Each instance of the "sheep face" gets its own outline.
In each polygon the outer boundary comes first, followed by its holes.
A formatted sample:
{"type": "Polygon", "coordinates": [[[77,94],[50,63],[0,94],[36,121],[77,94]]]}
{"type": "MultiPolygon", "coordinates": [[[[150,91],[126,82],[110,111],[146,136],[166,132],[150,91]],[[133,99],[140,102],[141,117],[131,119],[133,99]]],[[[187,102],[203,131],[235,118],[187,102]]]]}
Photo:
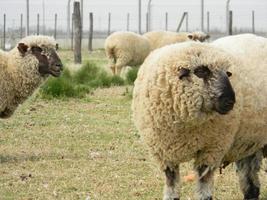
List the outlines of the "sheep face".
{"type": "Polygon", "coordinates": [[[183,91],[185,96],[196,95],[200,95],[199,101],[202,103],[198,103],[198,109],[202,112],[209,113],[215,111],[220,114],[226,114],[233,109],[235,101],[235,93],[228,78],[232,74],[230,73],[218,68],[211,66],[199,65],[201,66],[193,67],[190,69],[182,67],[179,71],[179,78],[181,82],[186,81],[192,88],[196,88],[193,95],[192,91],[187,92],[186,87],[183,91]]]}
{"type": "Polygon", "coordinates": [[[196,41],[204,42],[210,38],[210,35],[207,34],[203,32],[195,32],[188,34],[188,38],[191,40],[196,41]]]}
{"type": "Polygon", "coordinates": [[[60,76],[63,66],[61,61],[59,57],[56,52],[57,46],[54,48],[50,48],[44,47],[34,46],[30,48],[25,44],[23,43],[19,43],[18,48],[18,49],[22,56],[25,56],[26,54],[30,54],[34,56],[38,61],[38,69],[39,73],[43,76],[51,75],[56,77],[60,76]]]}

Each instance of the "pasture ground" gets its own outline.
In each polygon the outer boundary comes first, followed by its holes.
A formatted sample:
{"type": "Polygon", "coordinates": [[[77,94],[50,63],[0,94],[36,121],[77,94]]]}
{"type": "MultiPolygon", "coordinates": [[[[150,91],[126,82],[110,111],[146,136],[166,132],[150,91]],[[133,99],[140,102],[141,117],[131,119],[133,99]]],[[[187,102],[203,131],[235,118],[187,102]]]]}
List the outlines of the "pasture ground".
{"type": "MultiPolygon", "coordinates": [[[[149,156],[131,120],[131,113],[130,108],[131,100],[128,94],[132,86],[123,86],[103,89],[98,89],[84,98],[78,99],[59,99],[45,100],[36,95],[32,97],[18,109],[14,116],[9,119],[0,121],[0,200],[17,199],[25,200],[46,199],[88,199],[104,200],[108,199],[119,200],[160,200],[162,196],[163,176],[149,156]]],[[[234,167],[230,165],[222,174],[216,173],[215,188],[216,200],[242,200],[234,167]]],[[[194,182],[183,182],[181,192],[181,199],[185,200],[194,199],[194,182]]],[[[107,64],[102,51],[96,51],[89,56],[84,54],[85,60],[95,60],[102,67],[107,64]]],[[[263,182],[262,186],[262,199],[267,199],[266,174],[262,171],[260,176],[263,182]]],[[[72,60],[70,52],[65,51],[60,53],[64,59],[67,66],[72,60]]],[[[182,177],[191,171],[191,163],[181,165],[182,177]]]]}

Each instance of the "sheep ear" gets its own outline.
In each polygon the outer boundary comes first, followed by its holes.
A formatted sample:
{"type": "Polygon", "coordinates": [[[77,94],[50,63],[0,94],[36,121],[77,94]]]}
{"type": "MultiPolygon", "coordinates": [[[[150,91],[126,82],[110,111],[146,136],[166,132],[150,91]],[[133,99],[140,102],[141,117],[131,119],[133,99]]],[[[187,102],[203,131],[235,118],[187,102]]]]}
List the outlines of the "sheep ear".
{"type": "Polygon", "coordinates": [[[27,53],[28,46],[23,43],[19,43],[17,49],[18,47],[19,52],[23,55],[25,55],[26,51],[27,53]]]}
{"type": "Polygon", "coordinates": [[[188,38],[191,40],[193,40],[193,35],[192,34],[188,34],[188,38]]]}

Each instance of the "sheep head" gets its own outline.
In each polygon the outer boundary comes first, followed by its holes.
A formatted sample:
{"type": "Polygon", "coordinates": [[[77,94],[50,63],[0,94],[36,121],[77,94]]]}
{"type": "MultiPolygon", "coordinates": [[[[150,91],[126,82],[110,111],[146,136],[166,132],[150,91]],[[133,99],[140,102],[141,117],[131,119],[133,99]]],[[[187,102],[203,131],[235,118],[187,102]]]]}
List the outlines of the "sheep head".
{"type": "Polygon", "coordinates": [[[204,83],[200,84],[205,95],[204,101],[208,99],[209,105],[201,108],[208,111],[214,110],[221,114],[226,114],[233,109],[235,101],[235,93],[229,80],[228,77],[231,76],[231,72],[226,71],[217,69],[213,69],[211,65],[210,67],[203,65],[194,67],[192,70],[185,68],[181,68],[178,75],[180,80],[186,79],[189,80],[193,80],[192,75],[199,79],[204,83]]]}
{"type": "Polygon", "coordinates": [[[60,76],[63,66],[61,61],[59,57],[56,52],[58,45],[56,45],[53,47],[48,47],[44,45],[33,45],[29,47],[27,44],[23,43],[19,43],[17,47],[17,48],[23,58],[27,55],[32,55],[37,59],[38,63],[38,69],[39,73],[43,76],[49,75],[49,74],[56,77],[60,76]]]}
{"type": "Polygon", "coordinates": [[[210,37],[210,35],[200,31],[196,31],[196,32],[189,33],[188,36],[188,37],[190,40],[203,42],[209,39],[210,37]]]}
{"type": "Polygon", "coordinates": [[[171,91],[173,98],[173,108],[177,115],[175,121],[198,123],[203,122],[213,116],[217,113],[222,115],[227,114],[233,109],[236,100],[235,97],[235,92],[229,79],[232,74],[228,71],[232,64],[231,60],[221,51],[202,44],[192,43],[192,45],[178,52],[173,52],[172,56],[176,55],[175,63],[172,67],[168,68],[166,76],[170,76],[169,80],[171,91]]]}

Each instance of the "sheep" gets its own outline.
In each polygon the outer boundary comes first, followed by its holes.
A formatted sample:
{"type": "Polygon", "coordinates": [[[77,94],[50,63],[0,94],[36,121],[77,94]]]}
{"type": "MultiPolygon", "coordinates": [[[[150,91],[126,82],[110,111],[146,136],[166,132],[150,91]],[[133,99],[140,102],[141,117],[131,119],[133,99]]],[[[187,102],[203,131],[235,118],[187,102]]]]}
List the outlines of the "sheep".
{"type": "Polygon", "coordinates": [[[53,38],[46,36],[29,36],[24,38],[19,42],[15,48],[8,52],[0,51],[0,118],[7,118],[11,116],[19,105],[25,101],[35,90],[50,75],[57,77],[59,76],[62,69],[62,63],[56,52],[56,48],[57,46],[56,42],[53,38]]]}
{"type": "Polygon", "coordinates": [[[180,33],[169,31],[151,31],[153,32],[148,32],[142,35],[149,40],[151,50],[156,50],[154,49],[160,48],[167,45],[177,43],[189,41],[193,40],[196,41],[200,41],[202,42],[206,40],[209,36],[206,34],[202,32],[195,32],[191,33],[185,32],[178,32],[180,33]]]}
{"type": "Polygon", "coordinates": [[[152,156],[157,162],[160,168],[165,174],[166,179],[163,200],[176,200],[180,199],[179,188],[179,164],[194,159],[194,169],[197,175],[197,199],[202,200],[212,200],[213,178],[215,169],[232,162],[236,163],[241,188],[245,200],[255,200],[259,198],[259,192],[260,184],[258,178],[258,173],[262,158],[262,149],[267,142],[267,98],[267,57],[267,39],[250,34],[231,36],[220,39],[210,44],[195,42],[189,42],[170,45],[154,51],[146,59],[140,69],[134,86],[132,108],[134,122],[152,156]]]}
{"type": "Polygon", "coordinates": [[[106,55],[109,61],[109,67],[111,68],[113,75],[120,75],[121,72],[123,67],[128,66],[134,66],[142,64],[144,60],[150,52],[150,48],[148,40],[140,35],[132,32],[116,32],[112,34],[105,40],[105,45],[104,43],[106,55]]]}

